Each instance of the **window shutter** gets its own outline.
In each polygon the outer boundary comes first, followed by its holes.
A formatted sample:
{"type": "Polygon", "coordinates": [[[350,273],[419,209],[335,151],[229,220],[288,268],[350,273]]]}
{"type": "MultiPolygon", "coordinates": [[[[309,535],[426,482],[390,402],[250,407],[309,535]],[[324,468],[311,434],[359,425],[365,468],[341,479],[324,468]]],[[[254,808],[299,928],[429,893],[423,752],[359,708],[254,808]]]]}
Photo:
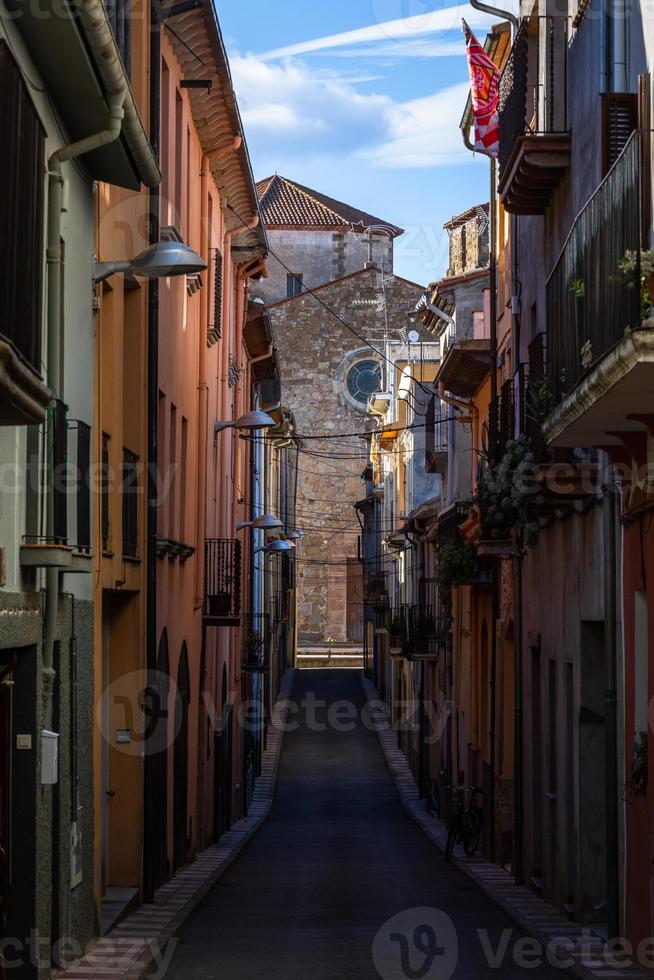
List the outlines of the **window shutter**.
{"type": "Polygon", "coordinates": [[[637,124],[637,96],[633,93],[603,93],[602,98],[602,174],[606,175],[620,155],[637,124]]]}
{"type": "Polygon", "coordinates": [[[214,284],[213,307],[213,319],[208,330],[208,342],[209,346],[213,346],[221,337],[222,331],[222,307],[223,285],[223,259],[220,250],[216,248],[214,251],[214,284]]]}
{"type": "Polygon", "coordinates": [[[3,162],[3,178],[0,182],[0,261],[3,272],[0,278],[0,309],[2,313],[0,331],[40,374],[41,348],[41,309],[43,266],[43,211],[45,156],[45,133],[19,69],[7,45],[0,40],[0,117],[3,121],[3,138],[8,151],[3,162]]]}

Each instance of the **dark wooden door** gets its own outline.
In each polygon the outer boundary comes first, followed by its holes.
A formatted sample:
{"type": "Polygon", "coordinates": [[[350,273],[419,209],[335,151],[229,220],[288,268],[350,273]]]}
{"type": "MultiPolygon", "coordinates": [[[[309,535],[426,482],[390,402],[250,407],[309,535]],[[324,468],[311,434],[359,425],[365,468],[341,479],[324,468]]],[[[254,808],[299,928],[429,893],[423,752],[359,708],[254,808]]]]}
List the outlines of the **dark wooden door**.
{"type": "Polygon", "coordinates": [[[355,643],[363,643],[364,633],[363,613],[364,609],[364,592],[363,567],[359,559],[348,558],[347,565],[347,619],[346,628],[348,641],[355,643]]]}
{"type": "MultiPolygon", "coordinates": [[[[9,885],[10,823],[10,760],[11,732],[11,685],[7,683],[10,679],[11,663],[0,661],[0,939],[6,935],[8,889],[9,885]]],[[[6,973],[0,956],[0,980],[4,980],[6,973]]]]}
{"type": "Polygon", "coordinates": [[[179,666],[175,704],[174,782],[173,817],[173,862],[175,871],[188,861],[188,791],[189,705],[189,677],[187,652],[184,644],[179,666]]]}

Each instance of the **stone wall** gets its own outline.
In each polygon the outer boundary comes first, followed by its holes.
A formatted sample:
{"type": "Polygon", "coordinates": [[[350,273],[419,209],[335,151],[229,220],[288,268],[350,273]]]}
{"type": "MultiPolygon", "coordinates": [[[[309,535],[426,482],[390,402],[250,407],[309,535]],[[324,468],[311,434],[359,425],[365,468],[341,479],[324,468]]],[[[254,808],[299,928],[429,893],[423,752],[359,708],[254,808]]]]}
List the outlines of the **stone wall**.
{"type": "MultiPolygon", "coordinates": [[[[267,231],[271,252],[268,258],[268,277],[260,281],[253,290],[253,295],[260,296],[268,305],[286,299],[288,269],[297,274],[302,274],[304,285],[313,288],[362,269],[368,259],[369,247],[368,236],[359,232],[342,231],[296,230],[273,229],[267,231]],[[283,265],[276,256],[282,259],[283,265]]],[[[388,271],[393,267],[393,240],[384,234],[373,235],[373,261],[388,271]]]]}
{"type": "MultiPolygon", "coordinates": [[[[321,288],[319,297],[357,331],[357,338],[309,294],[271,307],[270,311],[274,335],[279,354],[285,405],[295,414],[298,435],[311,436],[357,433],[373,427],[363,405],[357,409],[345,395],[344,360],[358,350],[363,358],[377,356],[361,344],[363,337],[381,351],[386,331],[380,271],[370,269],[321,288]]],[[[298,551],[299,628],[300,642],[323,642],[329,637],[341,642],[347,638],[347,559],[356,559],[360,527],[352,504],[365,495],[365,485],[361,479],[367,458],[367,443],[353,434],[344,439],[305,438],[298,460],[298,523],[306,532],[298,551]],[[336,454],[350,458],[329,458],[336,454]]],[[[421,288],[396,277],[386,284],[386,311],[391,339],[400,339],[397,331],[408,323],[407,315],[421,295],[421,288]]],[[[350,595],[350,601],[362,602],[362,597],[350,595]]]]}

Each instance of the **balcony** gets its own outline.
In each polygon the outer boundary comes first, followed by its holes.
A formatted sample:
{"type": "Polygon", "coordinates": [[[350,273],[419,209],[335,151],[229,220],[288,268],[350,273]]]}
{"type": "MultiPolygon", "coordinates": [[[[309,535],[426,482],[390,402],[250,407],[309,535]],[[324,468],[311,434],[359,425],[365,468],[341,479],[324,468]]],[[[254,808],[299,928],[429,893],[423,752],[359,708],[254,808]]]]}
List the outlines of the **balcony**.
{"type": "Polygon", "coordinates": [[[498,394],[495,399],[491,400],[489,411],[490,454],[493,461],[498,460],[505,454],[508,441],[515,438],[515,415],[514,382],[510,379],[503,383],[498,394]]]}
{"type": "Polygon", "coordinates": [[[459,341],[450,346],[439,370],[436,380],[437,384],[443,383],[446,390],[456,396],[471,399],[490,373],[490,341],[486,339],[470,339],[459,341]]]}
{"type": "Polygon", "coordinates": [[[447,471],[448,454],[447,435],[447,425],[444,420],[447,414],[443,412],[443,404],[438,396],[433,394],[428,404],[425,420],[425,468],[426,472],[443,476],[447,471]]]}
{"type": "Polygon", "coordinates": [[[387,573],[384,571],[373,571],[367,575],[365,583],[364,601],[376,609],[381,610],[388,608],[390,603],[387,585],[387,573]]]}
{"type": "Polygon", "coordinates": [[[248,673],[268,673],[271,665],[271,643],[272,633],[270,623],[270,616],[266,613],[246,613],[243,617],[243,652],[241,666],[242,671],[248,673]]]}
{"type": "Polygon", "coordinates": [[[51,491],[52,499],[52,535],[43,537],[35,534],[27,534],[20,549],[20,563],[25,568],[53,568],[70,573],[89,573],[91,569],[91,427],[83,421],[67,418],[67,406],[60,400],[56,400],[49,414],[48,426],[52,456],[51,491]]]}
{"type": "Polygon", "coordinates": [[[642,436],[651,416],[645,416],[654,384],[654,330],[648,328],[650,286],[643,271],[643,203],[639,186],[649,187],[649,137],[635,130],[612,169],[577,218],[547,284],[547,317],[548,380],[556,406],[544,424],[544,435],[549,444],[556,447],[623,447],[630,433],[642,436]]]}
{"type": "Polygon", "coordinates": [[[511,53],[500,78],[499,95],[499,191],[506,211],[517,214],[544,214],[552,194],[570,164],[570,136],[567,113],[567,69],[568,23],[566,18],[534,16],[524,19],[516,35],[511,53]]]}
{"type": "Polygon", "coordinates": [[[429,604],[404,605],[401,609],[400,621],[401,627],[401,645],[403,657],[412,662],[433,661],[437,659],[441,643],[445,640],[446,632],[442,624],[440,613],[440,606],[436,601],[429,604]]]}
{"type": "Polygon", "coordinates": [[[206,625],[236,627],[240,625],[241,613],[241,542],[236,539],[206,539],[205,544],[205,586],[204,621],[206,625]]]}

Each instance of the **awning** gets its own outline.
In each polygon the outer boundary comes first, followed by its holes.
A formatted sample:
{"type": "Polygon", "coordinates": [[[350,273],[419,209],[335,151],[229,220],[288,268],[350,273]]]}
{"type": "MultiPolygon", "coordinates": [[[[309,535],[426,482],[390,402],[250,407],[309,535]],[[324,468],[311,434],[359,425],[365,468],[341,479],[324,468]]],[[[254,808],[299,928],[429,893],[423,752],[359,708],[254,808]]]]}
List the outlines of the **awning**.
{"type": "MultiPolygon", "coordinates": [[[[79,0],[79,13],[74,5],[62,4],[54,0],[45,0],[38,4],[7,0],[7,8],[16,15],[15,23],[23,37],[57,111],[67,129],[67,138],[72,142],[101,131],[106,125],[108,113],[103,76],[107,69],[88,43],[85,34],[85,14],[93,18],[93,32],[95,36],[106,33],[108,48],[114,47],[106,62],[122,64],[104,6],[96,0],[79,0]]],[[[156,187],[161,176],[136,106],[128,79],[123,77],[128,86],[121,136],[116,140],[80,158],[80,163],[86,167],[92,179],[136,190],[143,184],[156,187]]]]}
{"type": "Polygon", "coordinates": [[[449,348],[436,378],[436,384],[444,384],[445,390],[456,396],[467,398],[472,398],[488,375],[490,367],[490,342],[487,338],[477,340],[463,340],[454,344],[449,348]]]}

